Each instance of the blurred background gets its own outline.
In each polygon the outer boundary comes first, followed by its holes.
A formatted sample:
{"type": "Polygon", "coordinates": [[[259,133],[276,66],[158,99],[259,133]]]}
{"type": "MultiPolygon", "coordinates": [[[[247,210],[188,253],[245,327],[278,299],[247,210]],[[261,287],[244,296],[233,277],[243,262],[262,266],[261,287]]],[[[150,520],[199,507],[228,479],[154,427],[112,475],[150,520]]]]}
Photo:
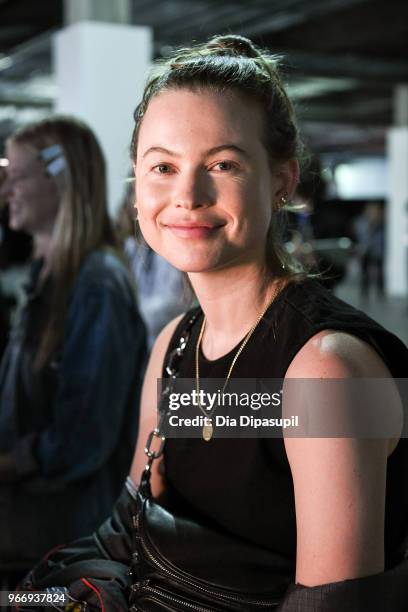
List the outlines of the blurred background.
{"type": "MultiPolygon", "coordinates": [[[[0,0],[0,158],[6,138],[19,126],[60,111],[83,117],[97,133],[108,161],[110,210],[114,216],[123,197],[125,179],[129,170],[128,149],[133,113],[153,58],[165,55],[174,47],[205,39],[212,34],[238,33],[251,37],[256,43],[282,55],[285,79],[297,110],[301,130],[309,155],[295,203],[302,206],[288,217],[287,248],[324,273],[324,280],[339,296],[367,312],[408,342],[408,5],[404,0],[147,0],[0,0]]],[[[6,206],[1,209],[2,243],[0,288],[5,300],[17,302],[19,288],[30,246],[25,237],[8,234],[6,206]]]]}

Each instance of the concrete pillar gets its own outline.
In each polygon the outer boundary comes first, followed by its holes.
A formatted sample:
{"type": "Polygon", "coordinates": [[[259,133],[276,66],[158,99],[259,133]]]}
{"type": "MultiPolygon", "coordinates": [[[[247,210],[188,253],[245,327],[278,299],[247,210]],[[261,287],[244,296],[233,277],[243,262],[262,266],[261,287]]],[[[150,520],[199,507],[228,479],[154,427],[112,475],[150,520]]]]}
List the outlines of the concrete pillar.
{"type": "Polygon", "coordinates": [[[113,23],[121,23],[128,24],[131,19],[131,9],[130,0],[64,0],[64,17],[65,25],[71,25],[78,22],[85,21],[95,21],[113,23]]]}
{"type": "Polygon", "coordinates": [[[151,62],[152,46],[152,33],[150,28],[123,24],[92,21],[81,21],[82,17],[94,17],[96,11],[105,8],[105,12],[99,13],[104,19],[116,13],[116,19],[125,18],[125,10],[127,2],[106,0],[70,0],[66,5],[67,19],[75,22],[58,32],[54,39],[54,65],[58,90],[55,112],[79,116],[93,128],[104,150],[108,168],[108,190],[110,211],[115,212],[124,188],[124,180],[130,167],[128,151],[133,125],[133,111],[140,99],[151,62]]]}
{"type": "Polygon", "coordinates": [[[408,127],[408,84],[400,84],[395,87],[394,92],[393,102],[394,110],[394,125],[402,127],[403,126],[408,127]]]}
{"type": "Polygon", "coordinates": [[[387,293],[392,296],[408,296],[408,85],[399,85],[394,92],[394,126],[389,130],[387,140],[387,150],[389,165],[389,196],[387,206],[386,231],[386,279],[387,293]]]}

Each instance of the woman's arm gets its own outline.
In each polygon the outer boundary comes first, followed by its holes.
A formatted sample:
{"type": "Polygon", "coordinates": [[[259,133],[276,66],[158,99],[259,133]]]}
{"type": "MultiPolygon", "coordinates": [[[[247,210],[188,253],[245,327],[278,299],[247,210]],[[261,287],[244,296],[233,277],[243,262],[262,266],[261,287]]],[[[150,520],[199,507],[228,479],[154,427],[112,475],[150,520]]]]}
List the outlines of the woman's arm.
{"type": "MultiPolygon", "coordinates": [[[[166,325],[157,338],[152,350],[145,376],[142,391],[139,427],[138,440],[130,474],[131,478],[135,485],[138,485],[142,473],[146,465],[147,458],[144,452],[146,441],[149,434],[157,426],[157,409],[158,403],[157,384],[157,380],[162,378],[163,363],[165,354],[171,338],[177,326],[183,315],[181,315],[176,318],[166,325]]],[[[152,468],[151,481],[152,493],[156,497],[164,490],[165,486],[161,468],[162,458],[153,462],[152,468]]]]}
{"type": "MultiPolygon", "coordinates": [[[[384,526],[386,473],[387,457],[396,444],[396,440],[383,439],[331,438],[286,438],[284,442],[293,477],[296,509],[297,539],[296,581],[306,586],[312,586],[375,574],[384,570],[384,526]]],[[[350,378],[391,378],[390,373],[378,354],[366,343],[350,335],[338,332],[324,331],[310,339],[293,360],[287,372],[286,379],[295,378],[345,379],[350,378]]],[[[387,404],[379,407],[398,418],[402,409],[391,385],[387,404]]],[[[330,409],[326,396],[321,401],[330,409]]],[[[350,406],[343,406],[346,412],[350,410],[350,406]]]]}
{"type": "Polygon", "coordinates": [[[103,466],[116,448],[126,423],[125,439],[122,443],[127,445],[130,454],[132,441],[136,436],[140,391],[145,362],[145,331],[133,297],[111,278],[107,276],[102,283],[87,277],[75,290],[68,312],[61,358],[57,372],[57,388],[53,401],[50,419],[42,430],[28,435],[20,439],[13,452],[20,477],[31,475],[55,480],[62,483],[78,480],[94,473],[103,466]]]}

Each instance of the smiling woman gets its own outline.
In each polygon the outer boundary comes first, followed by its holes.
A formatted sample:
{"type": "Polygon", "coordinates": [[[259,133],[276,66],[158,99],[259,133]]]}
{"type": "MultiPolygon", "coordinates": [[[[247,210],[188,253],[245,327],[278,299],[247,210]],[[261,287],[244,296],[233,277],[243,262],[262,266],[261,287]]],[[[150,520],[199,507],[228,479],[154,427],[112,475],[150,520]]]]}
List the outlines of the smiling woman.
{"type": "Polygon", "coordinates": [[[10,215],[10,225],[12,229],[23,231],[32,234],[51,234],[57,214],[59,197],[56,181],[50,181],[48,176],[44,170],[44,165],[35,148],[27,144],[21,144],[10,142],[7,152],[9,160],[8,179],[8,186],[11,193],[9,205],[10,215]]]}
{"type": "MultiPolygon", "coordinates": [[[[278,230],[281,211],[297,186],[300,147],[293,111],[280,79],[275,58],[255,48],[249,40],[233,35],[214,38],[199,47],[181,50],[160,65],[148,84],[136,112],[131,151],[136,179],[136,203],[141,231],[150,246],[188,276],[201,305],[165,327],[153,349],[143,387],[139,438],[129,481],[110,521],[99,530],[94,539],[59,552],[32,574],[31,585],[66,584],[52,567],[69,568],[71,595],[87,598],[74,580],[80,570],[75,561],[88,557],[88,575],[94,575],[108,609],[173,612],[187,610],[248,612],[254,610],[337,612],[346,610],[405,611],[408,600],[403,578],[408,575],[407,562],[403,562],[407,532],[408,496],[405,480],[408,467],[408,448],[395,429],[376,439],[323,437],[227,438],[210,423],[198,428],[198,439],[165,439],[157,422],[157,378],[166,378],[161,407],[166,416],[168,392],[175,378],[192,379],[198,396],[204,379],[221,379],[224,391],[233,379],[343,379],[385,379],[386,421],[401,423],[401,403],[394,379],[407,375],[408,351],[400,341],[362,313],[340,301],[313,280],[283,251],[278,230]],[[124,567],[131,566],[130,577],[108,581],[107,558],[124,567]],[[102,577],[94,558],[104,559],[106,573],[102,577]],[[152,440],[161,439],[160,451],[151,451],[152,440]]],[[[338,416],[355,414],[359,407],[344,394],[342,398],[313,395],[315,405],[323,411],[335,405],[338,416]]],[[[308,397],[299,393],[291,414],[306,408],[308,397]]],[[[385,406],[373,406],[382,414],[385,406]]]]}
{"type": "Polygon", "coordinates": [[[248,116],[246,101],[235,94],[212,91],[177,91],[168,90],[153,98],[147,109],[138,134],[135,169],[138,218],[142,232],[148,242],[174,265],[187,272],[214,271],[231,263],[235,259],[252,255],[262,267],[268,228],[272,219],[272,204],[292,190],[297,178],[297,161],[291,160],[275,164],[271,172],[268,154],[260,138],[263,120],[261,109],[256,109],[248,116]],[[163,146],[150,146],[158,140],[163,146]]]}

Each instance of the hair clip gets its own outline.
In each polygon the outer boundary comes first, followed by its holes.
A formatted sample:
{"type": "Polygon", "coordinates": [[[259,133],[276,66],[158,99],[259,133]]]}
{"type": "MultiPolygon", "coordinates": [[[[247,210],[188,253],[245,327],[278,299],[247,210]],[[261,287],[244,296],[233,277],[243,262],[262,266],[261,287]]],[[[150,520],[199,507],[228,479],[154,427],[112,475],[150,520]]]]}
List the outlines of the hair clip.
{"type": "Polygon", "coordinates": [[[39,154],[41,158],[42,159],[46,162],[50,161],[57,157],[58,156],[63,155],[63,150],[60,144],[55,144],[42,149],[41,149],[39,154]]]}
{"type": "Polygon", "coordinates": [[[66,166],[65,158],[63,154],[63,150],[60,144],[56,144],[47,147],[41,150],[39,155],[42,160],[46,162],[46,171],[49,176],[56,176],[65,170],[66,166]]]}
{"type": "Polygon", "coordinates": [[[55,159],[49,163],[47,165],[47,173],[52,176],[55,176],[61,173],[61,172],[65,170],[66,166],[65,159],[63,156],[60,156],[55,159]]]}

